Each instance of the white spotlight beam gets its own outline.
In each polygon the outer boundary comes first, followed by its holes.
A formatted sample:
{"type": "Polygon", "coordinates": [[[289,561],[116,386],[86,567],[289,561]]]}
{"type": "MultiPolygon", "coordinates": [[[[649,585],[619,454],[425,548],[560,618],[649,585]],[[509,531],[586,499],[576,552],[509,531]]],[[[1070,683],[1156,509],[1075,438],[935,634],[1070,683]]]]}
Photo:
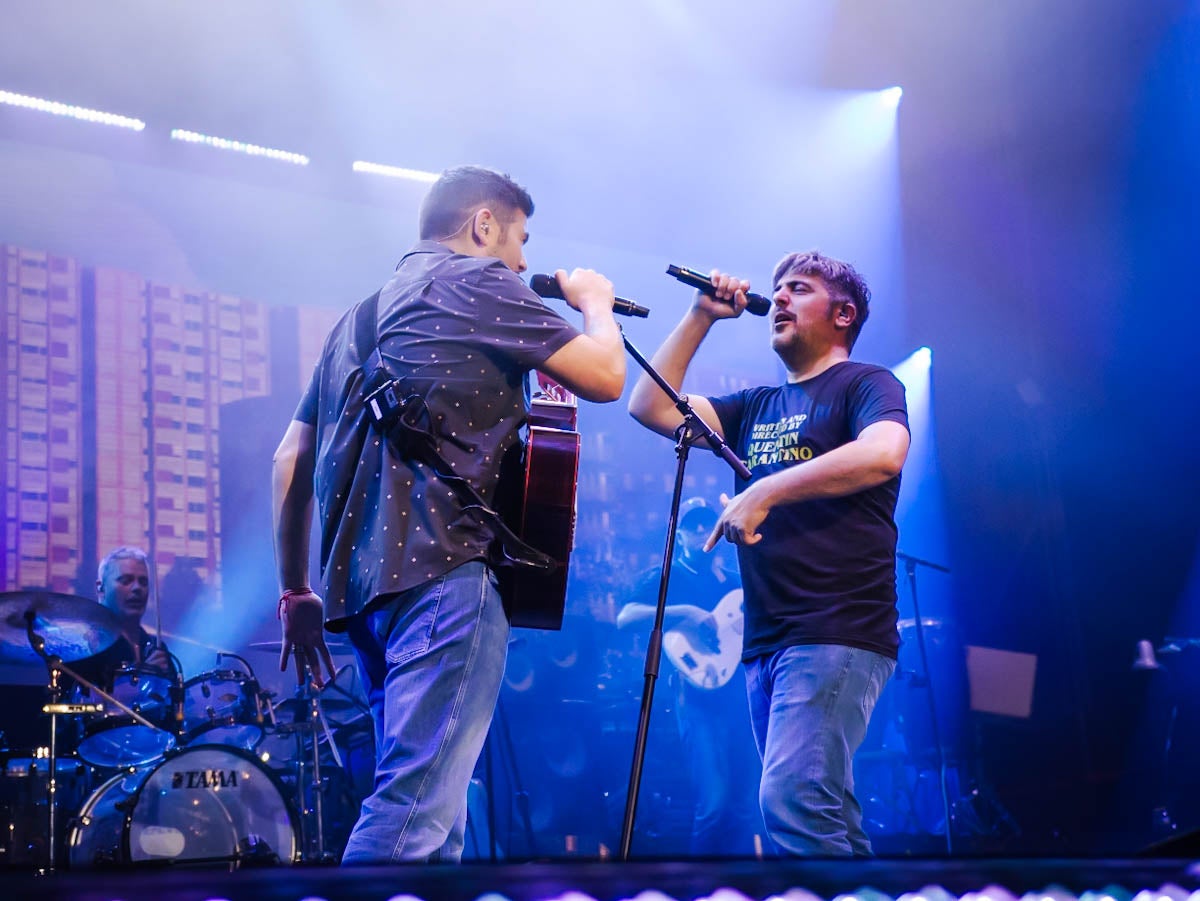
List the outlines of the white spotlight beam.
{"type": "Polygon", "coordinates": [[[50,100],[20,94],[0,89],[0,103],[11,105],[94,123],[140,131],[144,130],[146,123],[138,119],[50,100]]]}
{"type": "Polygon", "coordinates": [[[182,129],[173,129],[170,133],[171,139],[185,142],[203,144],[221,150],[240,153],[245,155],[262,157],[301,166],[307,166],[311,160],[305,155],[289,151],[264,147],[249,143],[207,135],[182,129]]]}
{"type": "Polygon", "coordinates": [[[439,178],[438,174],[425,171],[364,161],[354,161],[352,165],[353,171],[358,172],[405,179],[426,183],[433,183],[439,178]]]}

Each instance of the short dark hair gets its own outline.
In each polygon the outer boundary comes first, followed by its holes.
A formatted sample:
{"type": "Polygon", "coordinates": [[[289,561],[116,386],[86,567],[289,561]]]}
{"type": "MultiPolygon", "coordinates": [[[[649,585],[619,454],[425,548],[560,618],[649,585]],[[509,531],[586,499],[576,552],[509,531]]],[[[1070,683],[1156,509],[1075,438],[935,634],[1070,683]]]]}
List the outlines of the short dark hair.
{"type": "Polygon", "coordinates": [[[519,210],[527,217],[533,215],[534,205],[529,193],[508,175],[487,168],[475,166],[460,166],[445,170],[431,188],[422,203],[419,215],[419,237],[423,240],[440,240],[454,235],[462,226],[465,220],[479,209],[486,206],[493,207],[498,219],[506,225],[519,210]]]}
{"type": "Polygon", "coordinates": [[[775,266],[772,284],[774,289],[786,275],[796,274],[820,277],[825,284],[834,302],[852,302],[856,309],[856,317],[849,330],[849,348],[852,349],[869,315],[870,290],[860,273],[849,263],[826,256],[816,250],[790,253],[775,266]]]}

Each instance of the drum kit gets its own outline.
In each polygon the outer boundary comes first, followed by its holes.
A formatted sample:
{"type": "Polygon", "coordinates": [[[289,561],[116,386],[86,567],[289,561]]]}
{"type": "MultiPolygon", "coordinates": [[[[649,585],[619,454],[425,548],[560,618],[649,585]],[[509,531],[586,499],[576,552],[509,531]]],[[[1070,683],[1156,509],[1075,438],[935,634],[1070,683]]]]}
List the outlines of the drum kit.
{"type": "MultiPolygon", "coordinates": [[[[151,863],[225,866],[334,861],[327,820],[347,829],[356,817],[357,804],[339,747],[350,733],[370,741],[370,716],[348,683],[349,666],[320,691],[311,685],[298,688],[295,697],[275,701],[275,693],[262,689],[249,662],[235,653],[217,651],[218,663],[239,663],[184,679],[178,664],[166,671],[141,665],[121,665],[99,686],[70,667],[111,647],[121,634],[119,621],[107,607],[84,598],[44,591],[0,592],[0,664],[45,665],[48,699],[41,712],[49,721],[49,746],[25,755],[4,751],[0,813],[0,862],[52,872],[64,861],[70,868],[151,863]]],[[[278,653],[278,642],[261,642],[250,648],[278,653]]]]}

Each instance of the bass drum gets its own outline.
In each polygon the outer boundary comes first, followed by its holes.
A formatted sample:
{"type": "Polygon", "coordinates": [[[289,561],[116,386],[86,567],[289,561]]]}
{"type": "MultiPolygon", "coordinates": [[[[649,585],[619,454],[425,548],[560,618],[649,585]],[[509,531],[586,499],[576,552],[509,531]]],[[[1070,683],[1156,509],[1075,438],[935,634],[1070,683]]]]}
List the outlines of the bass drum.
{"type": "Polygon", "coordinates": [[[67,832],[68,858],[72,869],[108,864],[154,861],[223,863],[232,866],[249,864],[292,863],[298,859],[296,821],[276,779],[251,755],[236,748],[202,745],[183,749],[149,770],[125,772],[112,777],[91,795],[67,832]]]}

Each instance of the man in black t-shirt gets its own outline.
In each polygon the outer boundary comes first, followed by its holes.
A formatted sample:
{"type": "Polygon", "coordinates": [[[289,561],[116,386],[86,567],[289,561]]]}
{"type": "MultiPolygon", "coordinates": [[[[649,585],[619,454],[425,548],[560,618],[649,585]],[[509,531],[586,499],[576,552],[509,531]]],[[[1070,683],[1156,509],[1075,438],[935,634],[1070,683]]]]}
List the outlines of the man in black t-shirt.
{"type": "Polygon", "coordinates": [[[361,303],[336,324],[274,460],[275,534],[284,643],[280,666],[295,652],[298,678],[307,664],[320,685],[320,660],[333,672],[321,625],[347,634],[355,650],[373,716],[376,742],[376,778],[343,855],[343,863],[460,860],[463,845],[468,785],[490,724],[504,670],[509,628],[493,570],[498,529],[479,502],[467,502],[446,477],[463,478],[485,506],[494,507],[506,467],[521,455],[519,435],[527,416],[526,376],[542,371],[583,399],[608,403],[621,396],[625,372],[624,349],[613,315],[612,283],[588,269],[555,273],[568,304],[583,313],[582,332],[547,307],[518,277],[526,268],[523,248],[533,204],[527,192],[505,175],[473,166],[443,172],[420,207],[420,241],[405,255],[379,294],[374,318],[361,303]],[[452,473],[422,454],[411,454],[378,431],[365,409],[366,380],[382,370],[397,383],[396,394],[452,473]],[[308,538],[314,496],[319,505],[325,602],[308,587],[308,538]]]}
{"type": "MultiPolygon", "coordinates": [[[[717,398],[691,397],[696,412],[727,441],[751,472],[749,481],[738,480],[704,548],[709,551],[722,536],[736,545],[745,593],[746,631],[743,651],[751,718],[764,769],[759,796],[768,834],[781,854],[866,855],[872,851],[853,790],[852,760],[883,686],[894,670],[897,651],[894,512],[909,439],[903,386],[884,368],[849,361],[850,352],[869,311],[869,289],[852,266],[814,252],[788,254],[774,270],[770,344],[789,374],[784,385],[754,388],[717,398]]],[[[711,291],[697,294],[693,305],[653,358],[656,368],[678,390],[689,364],[714,322],[742,314],[750,284],[714,271],[711,291]]],[[[630,411],[644,426],[671,436],[682,420],[669,398],[645,375],[631,393],[630,411]]]]}

